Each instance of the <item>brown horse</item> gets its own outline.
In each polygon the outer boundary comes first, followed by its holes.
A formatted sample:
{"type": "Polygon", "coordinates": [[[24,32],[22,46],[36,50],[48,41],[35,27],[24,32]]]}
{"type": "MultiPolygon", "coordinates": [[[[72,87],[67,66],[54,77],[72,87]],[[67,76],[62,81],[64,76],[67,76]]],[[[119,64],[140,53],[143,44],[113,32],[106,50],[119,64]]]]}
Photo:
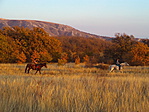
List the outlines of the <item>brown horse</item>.
{"type": "Polygon", "coordinates": [[[39,70],[40,75],[41,73],[41,71],[40,71],[43,66],[47,68],[47,67],[46,63],[42,63],[44,64],[27,64],[25,69],[25,73],[28,73],[29,73],[30,69],[35,70],[36,70],[35,75],[39,70]],[[27,72],[27,71],[28,71],[29,72],[27,72]]]}

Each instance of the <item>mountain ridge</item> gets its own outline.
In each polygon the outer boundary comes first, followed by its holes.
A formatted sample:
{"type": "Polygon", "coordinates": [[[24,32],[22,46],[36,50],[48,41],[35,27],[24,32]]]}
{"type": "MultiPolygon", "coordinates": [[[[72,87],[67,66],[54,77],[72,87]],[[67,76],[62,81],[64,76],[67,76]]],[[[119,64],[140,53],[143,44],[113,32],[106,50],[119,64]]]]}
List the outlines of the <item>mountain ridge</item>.
{"type": "Polygon", "coordinates": [[[35,27],[39,27],[44,29],[47,33],[49,33],[50,36],[72,36],[87,37],[87,38],[90,37],[94,37],[109,40],[107,39],[112,39],[109,37],[101,36],[93,34],[92,34],[78,30],[70,26],[62,24],[55,23],[46,21],[34,20],[20,20],[6,19],[0,18],[0,29],[2,29],[4,27],[11,27],[16,26],[23,27],[27,28],[26,27],[31,29],[31,28],[35,27]]]}

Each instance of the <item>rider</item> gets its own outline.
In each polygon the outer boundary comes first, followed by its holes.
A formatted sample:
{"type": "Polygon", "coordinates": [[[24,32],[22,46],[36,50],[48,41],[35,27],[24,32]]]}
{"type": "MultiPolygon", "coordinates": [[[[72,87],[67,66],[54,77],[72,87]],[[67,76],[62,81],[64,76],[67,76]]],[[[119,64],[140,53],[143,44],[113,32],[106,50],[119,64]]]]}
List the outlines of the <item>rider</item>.
{"type": "Polygon", "coordinates": [[[116,65],[119,67],[119,71],[121,66],[120,64],[119,59],[117,59],[116,61],[116,65]]]}
{"type": "Polygon", "coordinates": [[[39,60],[38,58],[34,58],[33,62],[35,65],[35,67],[37,67],[39,60]]]}
{"type": "Polygon", "coordinates": [[[33,62],[34,64],[38,64],[38,62],[37,58],[34,58],[33,62]]]}

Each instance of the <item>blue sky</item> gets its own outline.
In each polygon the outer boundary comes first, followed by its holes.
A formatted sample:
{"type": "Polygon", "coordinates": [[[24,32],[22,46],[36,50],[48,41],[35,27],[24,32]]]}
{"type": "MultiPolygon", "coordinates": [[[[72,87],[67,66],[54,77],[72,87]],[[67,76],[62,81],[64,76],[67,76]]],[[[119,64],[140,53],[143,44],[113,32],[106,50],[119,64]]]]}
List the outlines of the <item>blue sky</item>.
{"type": "Polygon", "coordinates": [[[0,18],[11,19],[26,19],[37,20],[53,22],[68,25],[85,32],[106,36],[114,36],[116,32],[117,33],[125,33],[129,35],[133,35],[136,37],[145,38],[149,38],[149,0],[0,0],[0,18]]]}

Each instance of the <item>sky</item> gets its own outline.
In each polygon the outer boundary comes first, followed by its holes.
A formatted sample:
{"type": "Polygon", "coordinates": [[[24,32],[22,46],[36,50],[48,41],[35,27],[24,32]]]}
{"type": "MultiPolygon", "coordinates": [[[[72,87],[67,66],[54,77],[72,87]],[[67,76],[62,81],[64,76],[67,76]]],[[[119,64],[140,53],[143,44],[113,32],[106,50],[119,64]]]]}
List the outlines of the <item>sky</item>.
{"type": "Polygon", "coordinates": [[[52,22],[71,26],[81,31],[103,36],[110,36],[114,37],[116,33],[120,33],[122,34],[124,33],[128,35],[134,35],[134,37],[139,38],[149,38],[149,0],[0,0],[0,18],[8,19],[29,20],[36,20],[52,22]]]}

